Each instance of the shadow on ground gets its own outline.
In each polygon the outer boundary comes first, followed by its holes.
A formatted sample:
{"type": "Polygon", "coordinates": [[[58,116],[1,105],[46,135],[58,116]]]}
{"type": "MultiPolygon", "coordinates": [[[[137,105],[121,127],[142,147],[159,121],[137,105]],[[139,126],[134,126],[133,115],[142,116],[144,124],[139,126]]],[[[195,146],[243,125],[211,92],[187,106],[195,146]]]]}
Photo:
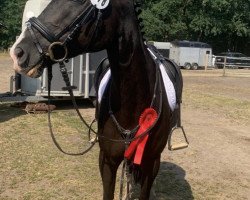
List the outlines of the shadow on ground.
{"type": "Polygon", "coordinates": [[[193,200],[194,198],[192,192],[191,187],[187,181],[185,179],[185,170],[179,166],[169,162],[162,162],[160,168],[159,172],[154,185],[154,189],[156,194],[157,200],[193,200]]]}
{"type": "MultiPolygon", "coordinates": [[[[53,101],[52,99],[51,104],[52,104],[56,106],[56,110],[70,110],[74,109],[74,107],[72,103],[71,99],[67,100],[55,100],[53,101]]],[[[94,106],[91,100],[87,99],[76,99],[77,107],[78,105],[79,109],[92,108],[94,108],[94,106]]],[[[47,103],[49,102],[44,102],[47,103]]]]}
{"type": "Polygon", "coordinates": [[[0,123],[3,122],[4,122],[17,117],[23,115],[27,114],[26,113],[22,108],[18,107],[13,107],[12,105],[8,104],[0,104],[0,123]]]}
{"type": "MultiPolygon", "coordinates": [[[[25,110],[25,108],[27,104],[27,102],[23,102],[21,103],[16,103],[4,104],[0,104],[0,123],[11,119],[19,116],[27,114],[27,113],[25,110]]],[[[72,104],[71,100],[53,100],[52,99],[51,104],[56,106],[56,110],[60,111],[61,110],[74,110],[74,106],[72,104]]],[[[79,109],[94,108],[93,103],[89,100],[81,99],[79,100],[78,98],[77,103],[79,109]]],[[[44,103],[48,104],[48,102],[46,100],[44,103]]],[[[39,102],[42,103],[43,103],[43,101],[39,102]]]]}

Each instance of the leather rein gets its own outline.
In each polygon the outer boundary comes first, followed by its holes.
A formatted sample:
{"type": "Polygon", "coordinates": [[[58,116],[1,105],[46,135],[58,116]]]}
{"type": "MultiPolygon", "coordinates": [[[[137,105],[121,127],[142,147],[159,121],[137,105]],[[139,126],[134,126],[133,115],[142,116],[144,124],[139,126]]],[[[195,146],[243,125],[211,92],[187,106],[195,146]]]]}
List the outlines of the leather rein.
{"type": "MultiPolygon", "coordinates": [[[[94,12],[98,11],[98,15],[97,13],[94,24],[94,28],[91,34],[91,39],[89,43],[88,48],[90,46],[96,33],[100,20],[102,16],[102,10],[98,9],[93,5],[90,4],[73,22],[59,33],[60,34],[55,35],[49,31],[49,29],[40,22],[37,18],[33,17],[29,19],[26,23],[34,43],[37,49],[41,56],[41,59],[49,59],[55,63],[59,63],[60,71],[64,80],[66,87],[61,88],[69,92],[75,110],[80,119],[88,129],[89,138],[92,131],[96,136],[96,137],[89,147],[83,151],[79,153],[73,153],[64,151],[61,147],[57,141],[53,132],[51,120],[51,109],[48,110],[48,124],[51,136],[54,143],[59,150],[63,153],[69,155],[76,156],[83,155],[89,151],[94,145],[97,141],[97,137],[113,142],[121,142],[126,144],[126,145],[133,141],[141,138],[148,134],[153,129],[155,125],[158,121],[161,115],[162,109],[162,86],[161,75],[159,67],[160,59],[154,58],[156,65],[156,79],[154,87],[154,92],[151,103],[150,107],[154,107],[157,94],[159,94],[159,106],[157,110],[157,118],[152,126],[137,137],[133,137],[140,126],[138,124],[133,130],[127,130],[122,127],[117,120],[111,109],[111,107],[109,104],[109,113],[112,120],[115,125],[123,138],[124,139],[114,139],[106,137],[100,134],[91,128],[94,121],[89,125],[84,119],[81,114],[77,105],[76,100],[73,93],[73,89],[76,89],[76,87],[71,85],[68,75],[67,69],[64,62],[67,61],[68,52],[67,45],[70,41],[72,41],[79,32],[82,26],[87,23],[91,20],[94,12]],[[35,34],[33,29],[35,29],[46,39],[51,43],[46,53],[45,51],[44,51],[35,34]],[[65,40],[61,43],[60,38],[66,34],[68,31],[69,33],[65,40]],[[63,56],[58,56],[55,51],[56,49],[64,53],[63,56]]],[[[51,99],[50,92],[51,94],[51,81],[53,76],[52,73],[52,66],[51,64],[47,66],[48,68],[48,105],[50,105],[51,99]]]]}

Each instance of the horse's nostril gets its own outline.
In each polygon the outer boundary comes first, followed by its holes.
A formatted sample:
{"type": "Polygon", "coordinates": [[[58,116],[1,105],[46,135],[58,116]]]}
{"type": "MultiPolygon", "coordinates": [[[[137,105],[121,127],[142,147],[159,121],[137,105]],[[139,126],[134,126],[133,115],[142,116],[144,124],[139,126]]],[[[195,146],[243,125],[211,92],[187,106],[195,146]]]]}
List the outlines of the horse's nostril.
{"type": "Polygon", "coordinates": [[[15,55],[19,58],[20,58],[24,55],[24,51],[19,47],[15,48],[15,55]]]}

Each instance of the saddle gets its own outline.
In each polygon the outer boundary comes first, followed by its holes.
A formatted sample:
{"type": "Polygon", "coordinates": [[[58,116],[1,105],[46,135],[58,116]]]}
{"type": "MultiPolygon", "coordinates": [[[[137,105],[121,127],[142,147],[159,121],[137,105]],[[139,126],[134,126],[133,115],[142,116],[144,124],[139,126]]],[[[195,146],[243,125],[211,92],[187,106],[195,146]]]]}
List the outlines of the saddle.
{"type": "Polygon", "coordinates": [[[94,75],[94,83],[95,91],[97,92],[101,81],[104,76],[108,70],[109,70],[110,66],[108,58],[104,58],[100,63],[97,68],[94,75]]]}
{"type": "MultiPolygon", "coordinates": [[[[166,72],[174,87],[176,96],[176,104],[175,108],[173,112],[173,116],[175,121],[171,132],[169,136],[168,144],[168,148],[169,150],[173,150],[182,149],[188,147],[188,141],[184,130],[181,124],[181,107],[182,99],[183,81],[181,71],[179,66],[173,61],[169,59],[162,56],[160,52],[156,49],[156,47],[152,45],[147,45],[150,50],[154,55],[159,62],[163,65],[166,72]],[[171,139],[173,132],[177,129],[181,129],[184,136],[185,142],[177,145],[172,145],[171,143],[171,139]]],[[[101,62],[97,68],[95,74],[94,79],[94,83],[97,96],[97,100],[99,98],[98,95],[98,90],[100,86],[100,84],[103,78],[109,69],[110,65],[107,57],[101,61],[101,62]]],[[[97,103],[96,112],[96,119],[98,119],[99,113],[99,106],[97,103]]]]}
{"type": "Polygon", "coordinates": [[[107,72],[109,70],[110,66],[108,58],[104,58],[100,63],[97,68],[94,75],[94,86],[96,93],[96,97],[97,101],[96,106],[95,117],[98,121],[99,117],[100,113],[99,114],[100,110],[100,106],[98,102],[99,97],[98,94],[98,90],[101,83],[101,81],[107,72]]]}
{"type": "Polygon", "coordinates": [[[148,47],[154,54],[157,58],[163,65],[165,69],[165,70],[174,86],[176,94],[177,105],[178,103],[179,105],[182,101],[182,97],[183,81],[181,71],[179,66],[173,61],[165,57],[158,51],[156,47],[152,45],[148,45],[148,47]]]}
{"type": "MultiPolygon", "coordinates": [[[[182,97],[183,81],[181,73],[180,68],[175,62],[167,58],[162,56],[160,52],[156,49],[156,47],[152,45],[148,45],[149,48],[160,61],[163,64],[166,71],[168,75],[174,86],[176,93],[176,99],[178,104],[180,104],[182,101],[182,97]]],[[[98,91],[99,86],[102,79],[108,70],[109,68],[109,62],[108,58],[104,58],[100,63],[96,70],[94,77],[94,82],[95,90],[98,91]]]]}

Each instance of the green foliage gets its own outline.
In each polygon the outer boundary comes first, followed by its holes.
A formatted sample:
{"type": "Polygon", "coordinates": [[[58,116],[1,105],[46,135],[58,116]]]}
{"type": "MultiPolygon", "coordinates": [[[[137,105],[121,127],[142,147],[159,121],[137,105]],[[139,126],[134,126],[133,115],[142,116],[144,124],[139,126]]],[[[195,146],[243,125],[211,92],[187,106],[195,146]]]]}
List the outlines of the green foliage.
{"type": "Polygon", "coordinates": [[[0,29],[0,49],[6,49],[12,44],[16,37],[20,34],[21,30],[21,24],[23,11],[26,0],[0,0],[0,6],[1,4],[0,11],[0,21],[8,28],[7,30],[3,29],[0,29]]]}
{"type": "Polygon", "coordinates": [[[211,43],[218,51],[230,49],[235,50],[246,51],[250,44],[250,27],[249,29],[250,21],[250,0],[167,0],[153,1],[145,0],[145,6],[142,15],[145,25],[146,39],[158,41],[171,41],[177,39],[181,40],[185,39],[188,40],[203,41],[211,43]]]}
{"type": "MultiPolygon", "coordinates": [[[[148,40],[162,41],[183,40],[189,40],[202,41],[210,43],[216,51],[224,51],[228,49],[248,52],[250,53],[250,1],[248,0],[143,0],[144,4],[142,15],[144,20],[146,36],[148,40]]],[[[23,10],[26,0],[0,0],[0,22],[4,23],[8,28],[8,30],[0,29],[0,49],[6,49],[15,41],[15,37],[20,34],[21,28],[21,21],[23,10]]]]}

